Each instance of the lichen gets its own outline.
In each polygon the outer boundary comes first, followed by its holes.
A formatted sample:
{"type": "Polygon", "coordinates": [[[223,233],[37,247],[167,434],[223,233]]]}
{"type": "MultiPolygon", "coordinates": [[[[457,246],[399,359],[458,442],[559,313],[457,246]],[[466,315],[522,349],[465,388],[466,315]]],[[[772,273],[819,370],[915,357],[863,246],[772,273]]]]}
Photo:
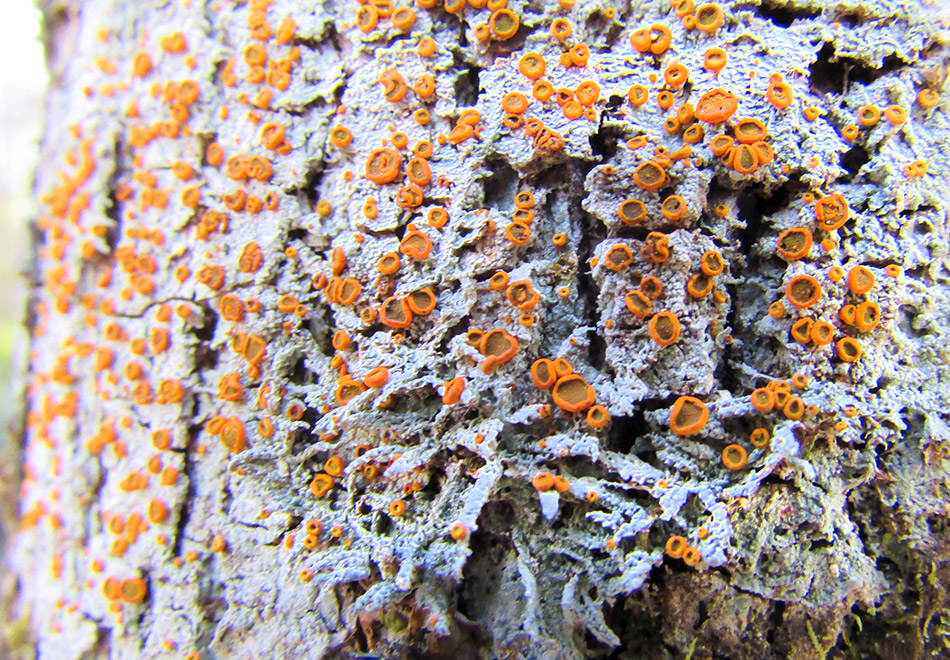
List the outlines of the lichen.
{"type": "Polygon", "coordinates": [[[929,3],[722,2],[546,2],[410,4],[356,3],[83,0],[81,14],[65,16],[76,33],[48,102],[50,118],[38,174],[22,515],[12,563],[41,655],[248,655],[252,649],[296,648],[298,658],[367,653],[389,658],[469,646],[485,657],[600,657],[620,648],[631,656],[750,657],[883,654],[899,641],[863,642],[851,630],[861,620],[899,631],[904,584],[927,592],[927,604],[913,605],[908,653],[946,653],[947,441],[948,208],[947,22],[929,3]],[[876,303],[880,319],[860,328],[853,311],[864,301],[876,303]],[[809,236],[789,248],[779,237],[804,228],[809,236]],[[554,375],[548,384],[531,377],[538,360],[554,375]],[[819,320],[831,324],[832,338],[809,333],[819,320]],[[686,539],[684,552],[664,550],[673,535],[686,539]],[[764,447],[749,441],[757,427],[769,432],[764,447]],[[870,126],[859,111],[870,106],[882,113],[870,126]],[[749,396],[759,387],[772,394],[758,407],[749,396]],[[726,64],[709,65],[713,48],[723,49],[726,64]],[[921,104],[921,89],[936,92],[936,105],[921,104]],[[113,589],[140,579],[147,591],[113,589]],[[699,402],[677,419],[684,398],[699,402]]]}

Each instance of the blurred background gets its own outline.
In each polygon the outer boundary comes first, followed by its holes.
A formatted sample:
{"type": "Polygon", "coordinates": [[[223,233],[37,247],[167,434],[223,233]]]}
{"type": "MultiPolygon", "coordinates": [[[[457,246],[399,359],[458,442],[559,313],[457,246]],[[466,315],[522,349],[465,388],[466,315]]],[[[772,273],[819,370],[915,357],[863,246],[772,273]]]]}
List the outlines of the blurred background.
{"type": "Polygon", "coordinates": [[[26,223],[33,213],[30,198],[32,174],[37,158],[37,145],[43,122],[43,95],[47,80],[43,50],[39,40],[41,17],[32,0],[1,0],[4,9],[0,27],[0,88],[0,446],[8,446],[9,422],[18,402],[12,397],[14,356],[25,353],[25,334],[22,328],[25,280],[20,276],[28,249],[26,223]]]}

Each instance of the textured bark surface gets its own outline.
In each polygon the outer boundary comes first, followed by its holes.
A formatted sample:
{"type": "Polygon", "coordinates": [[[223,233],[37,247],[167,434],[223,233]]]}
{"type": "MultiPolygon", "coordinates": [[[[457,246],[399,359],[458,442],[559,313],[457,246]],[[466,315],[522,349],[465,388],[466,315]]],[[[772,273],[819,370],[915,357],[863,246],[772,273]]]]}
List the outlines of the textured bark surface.
{"type": "Polygon", "coordinates": [[[950,653],[948,449],[950,130],[946,97],[948,12],[938,2],[739,1],[693,7],[693,2],[474,2],[433,7],[284,0],[43,1],[52,79],[38,178],[28,321],[31,338],[19,473],[4,480],[19,511],[7,516],[5,656],[41,657],[882,658],[937,657],[950,653]],[[529,74],[528,52],[544,60],[550,100],[529,74]],[[737,107],[716,118],[715,89],[737,107]],[[713,47],[726,52],[721,72],[709,62],[713,47]]]}

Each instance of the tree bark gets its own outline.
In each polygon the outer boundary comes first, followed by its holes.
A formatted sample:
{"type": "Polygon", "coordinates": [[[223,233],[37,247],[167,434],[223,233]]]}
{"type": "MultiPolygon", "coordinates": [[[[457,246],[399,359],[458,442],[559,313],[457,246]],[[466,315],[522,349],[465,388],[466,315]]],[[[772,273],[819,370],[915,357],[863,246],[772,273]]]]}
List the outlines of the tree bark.
{"type": "Polygon", "coordinates": [[[924,658],[950,654],[948,491],[948,213],[947,12],[934,3],[821,3],[808,0],[693,6],[693,2],[487,2],[419,4],[198,0],[43,0],[51,86],[35,191],[21,441],[7,476],[4,657],[470,658],[924,658]]]}

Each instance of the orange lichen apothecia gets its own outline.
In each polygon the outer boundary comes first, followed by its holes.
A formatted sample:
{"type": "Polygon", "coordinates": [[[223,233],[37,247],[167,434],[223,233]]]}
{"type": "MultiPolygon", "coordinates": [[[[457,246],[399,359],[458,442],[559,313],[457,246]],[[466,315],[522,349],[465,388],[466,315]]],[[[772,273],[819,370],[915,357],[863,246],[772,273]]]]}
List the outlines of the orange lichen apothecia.
{"type": "MultiPolygon", "coordinates": [[[[485,557],[505,557],[514,539],[521,583],[538,567],[563,567],[543,576],[543,598],[524,598],[525,615],[558,640],[526,640],[558,657],[589,654],[591,635],[610,646],[612,634],[574,614],[600,611],[602,583],[633,592],[665,553],[669,572],[745,561],[749,549],[730,535],[735,516],[711,515],[711,492],[731,511],[760,495],[742,482],[746,467],[764,473],[821,457],[825,438],[840,449],[907,439],[876,417],[918,410],[937,378],[915,367],[916,388],[870,386],[892,380],[891,360],[926,364],[942,341],[940,278],[921,286],[947,249],[943,228],[946,55],[930,15],[917,26],[905,3],[898,20],[872,2],[839,17],[795,11],[793,26],[742,5],[686,0],[612,7],[557,0],[528,4],[497,0],[361,0],[355,3],[199,2],[106,2],[135,8],[135,19],[69,12],[70,66],[60,69],[37,185],[35,260],[29,284],[31,360],[25,383],[20,555],[37,561],[15,577],[44,631],[83,655],[75,622],[94,621],[124,649],[129,630],[184,658],[216,636],[140,614],[174,598],[195,603],[213,591],[228,608],[247,595],[220,583],[252,556],[260,574],[289,575],[328,593],[365,600],[365,636],[327,635],[324,604],[280,631],[312,630],[342,657],[394,643],[397,628],[438,638],[457,627],[454,590],[485,557]],[[893,25],[911,36],[912,57],[890,57],[893,25]],[[231,506],[200,507],[194,497],[220,490],[226,478],[231,506]],[[841,400],[862,407],[860,425],[836,417],[841,400]],[[498,530],[497,513],[513,502],[520,513],[498,530]],[[77,465],[93,466],[95,479],[72,479],[77,465]],[[100,512],[101,529],[88,525],[88,507],[100,512]],[[577,574],[577,590],[554,582],[577,574]]],[[[940,458],[932,448],[875,457],[898,484],[927,471],[910,455],[940,458]]],[[[510,638],[479,630],[488,657],[510,656],[510,638]]],[[[470,608],[495,622],[494,601],[477,595],[470,608]]],[[[835,492],[824,471],[816,470],[816,492],[835,492]]],[[[669,654],[689,656],[689,646],[673,635],[669,654]]]]}

